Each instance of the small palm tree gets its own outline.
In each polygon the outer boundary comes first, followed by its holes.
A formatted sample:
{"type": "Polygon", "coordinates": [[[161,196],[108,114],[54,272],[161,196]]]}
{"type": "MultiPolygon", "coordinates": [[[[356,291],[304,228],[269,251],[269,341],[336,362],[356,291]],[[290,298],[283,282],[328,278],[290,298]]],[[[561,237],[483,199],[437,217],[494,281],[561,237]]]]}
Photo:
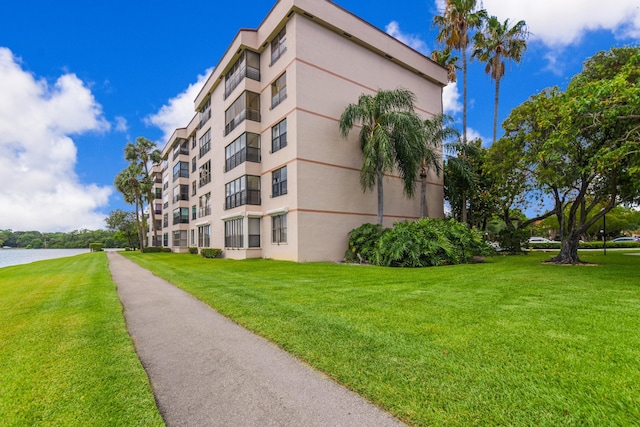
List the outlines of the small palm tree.
{"type": "Polygon", "coordinates": [[[448,81],[452,83],[457,81],[457,71],[461,68],[458,66],[459,56],[453,56],[450,48],[447,48],[443,50],[434,50],[431,54],[431,58],[437,63],[447,69],[447,73],[448,81]]]}
{"type": "Polygon", "coordinates": [[[360,145],[363,157],[363,164],[360,175],[360,182],[364,191],[372,190],[377,183],[378,201],[378,225],[383,223],[383,174],[397,170],[403,182],[404,193],[410,198],[413,194],[417,175],[425,152],[424,131],[421,118],[414,111],[415,96],[411,91],[400,88],[393,90],[380,90],[374,95],[361,94],[357,103],[347,105],[340,118],[339,127],[342,135],[345,139],[353,127],[359,123],[362,127],[359,134],[360,145]]]}
{"type": "Polygon", "coordinates": [[[519,64],[523,53],[526,49],[526,41],[529,35],[525,21],[521,20],[511,27],[508,19],[501,23],[496,16],[490,17],[482,31],[475,34],[474,39],[474,51],[472,56],[477,58],[481,61],[486,63],[485,72],[490,75],[495,82],[495,99],[494,108],[493,141],[496,142],[497,132],[498,106],[500,85],[501,79],[505,73],[505,59],[514,61],[519,64]]]}
{"type": "Polygon", "coordinates": [[[454,137],[459,137],[458,130],[449,125],[453,120],[449,115],[439,114],[423,122],[424,127],[426,148],[420,167],[420,180],[421,184],[420,199],[420,217],[428,217],[428,207],[426,201],[427,174],[430,169],[434,169],[439,177],[442,168],[442,158],[441,154],[444,141],[454,137]]]}
{"type": "Polygon", "coordinates": [[[469,32],[475,28],[479,28],[487,17],[487,12],[483,9],[478,10],[477,5],[477,0],[446,0],[446,5],[442,16],[438,15],[434,17],[434,24],[439,28],[439,32],[436,38],[439,43],[443,43],[445,47],[454,50],[458,50],[462,53],[463,75],[463,140],[467,141],[467,51],[470,39],[469,32]]]}

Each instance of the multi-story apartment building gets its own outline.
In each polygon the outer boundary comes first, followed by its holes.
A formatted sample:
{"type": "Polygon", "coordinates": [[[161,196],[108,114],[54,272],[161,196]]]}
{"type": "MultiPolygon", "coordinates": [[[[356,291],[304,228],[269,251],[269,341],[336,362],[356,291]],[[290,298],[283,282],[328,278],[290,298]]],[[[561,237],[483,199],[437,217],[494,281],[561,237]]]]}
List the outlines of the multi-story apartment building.
{"type": "MultiPolygon", "coordinates": [[[[157,198],[153,207],[159,213],[156,226],[161,226],[160,243],[176,252],[186,252],[189,246],[222,248],[226,258],[262,257],[300,261],[341,260],[346,249],[349,231],[367,222],[376,222],[377,192],[362,192],[359,179],[362,160],[356,127],[347,140],[340,136],[338,121],[343,110],[363,93],[373,94],[380,89],[408,88],[417,96],[417,111],[426,118],[442,112],[442,89],[446,83],[446,71],[431,60],[328,0],[279,0],[256,30],[240,30],[195,100],[195,116],[187,126],[176,130],[163,149],[163,163],[156,166],[157,198]]],[[[405,219],[417,219],[419,215],[419,198],[406,199],[399,176],[387,175],[384,179],[384,215],[386,227],[405,219]]],[[[430,217],[443,217],[443,179],[432,173],[428,177],[427,197],[430,217]]]]}

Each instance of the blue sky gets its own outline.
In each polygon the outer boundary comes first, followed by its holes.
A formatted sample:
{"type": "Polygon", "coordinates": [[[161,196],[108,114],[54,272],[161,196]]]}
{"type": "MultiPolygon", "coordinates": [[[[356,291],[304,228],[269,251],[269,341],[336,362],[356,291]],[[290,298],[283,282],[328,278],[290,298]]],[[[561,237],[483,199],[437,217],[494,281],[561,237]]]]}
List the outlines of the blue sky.
{"type": "MultiPolygon", "coordinates": [[[[142,135],[163,146],[174,127],[185,126],[193,114],[193,99],[205,76],[218,61],[240,28],[257,28],[275,1],[245,0],[242,4],[184,0],[82,2],[73,0],[20,2],[4,1],[0,15],[0,229],[54,231],[106,228],[103,219],[114,209],[132,210],[112,186],[115,175],[127,165],[123,158],[124,145],[142,135]]],[[[500,19],[526,20],[532,36],[521,64],[509,64],[501,86],[500,123],[511,109],[542,89],[555,85],[562,86],[579,71],[584,60],[598,51],[624,45],[637,45],[640,40],[640,0],[535,0],[483,0],[483,8],[500,19]]],[[[409,0],[381,1],[335,0],[337,4],[425,54],[437,47],[432,20],[444,0],[409,0]]],[[[469,78],[469,135],[483,138],[486,145],[491,143],[494,87],[481,64],[471,62],[469,78]]],[[[445,90],[445,108],[461,122],[461,86],[452,85],[445,90]]]]}

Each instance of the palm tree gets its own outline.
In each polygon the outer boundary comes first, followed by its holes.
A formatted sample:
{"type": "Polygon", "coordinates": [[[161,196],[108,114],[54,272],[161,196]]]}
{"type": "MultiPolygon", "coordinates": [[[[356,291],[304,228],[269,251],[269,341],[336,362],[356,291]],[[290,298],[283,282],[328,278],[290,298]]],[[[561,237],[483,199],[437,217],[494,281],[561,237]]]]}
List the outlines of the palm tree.
{"type": "Polygon", "coordinates": [[[479,155],[481,147],[481,140],[468,141],[457,140],[457,141],[445,144],[444,149],[449,155],[447,158],[444,170],[445,199],[449,201],[453,214],[458,213],[460,222],[467,222],[467,202],[471,193],[476,188],[479,177],[474,166],[473,159],[479,155]]]}
{"type": "Polygon", "coordinates": [[[438,42],[443,43],[445,47],[451,49],[458,50],[462,53],[463,73],[463,141],[467,141],[467,51],[469,44],[469,31],[475,28],[479,28],[487,17],[487,12],[483,9],[477,10],[477,0],[446,0],[446,5],[442,16],[438,15],[434,16],[434,24],[439,28],[439,32],[436,38],[438,42]]]}
{"type": "Polygon", "coordinates": [[[374,95],[361,94],[357,103],[347,105],[340,118],[339,125],[342,136],[346,138],[353,127],[358,123],[362,126],[359,135],[360,146],[363,157],[363,164],[360,175],[360,183],[364,191],[372,190],[377,183],[378,201],[378,225],[383,223],[383,175],[396,169],[403,182],[404,193],[409,197],[413,195],[416,179],[425,150],[423,122],[414,111],[415,95],[409,90],[399,88],[394,90],[380,90],[374,95]]]}
{"type": "Polygon", "coordinates": [[[441,154],[444,141],[452,137],[459,137],[459,132],[448,124],[453,120],[449,115],[440,114],[428,119],[423,122],[425,135],[426,150],[420,166],[420,179],[421,183],[420,200],[420,217],[428,217],[428,210],[426,202],[426,195],[427,177],[429,169],[434,169],[439,177],[442,167],[442,158],[441,154]]]}
{"type": "Polygon", "coordinates": [[[140,214],[142,210],[143,199],[142,192],[143,189],[139,180],[142,173],[142,170],[140,166],[136,164],[130,164],[115,177],[114,184],[117,190],[123,194],[124,201],[129,204],[133,204],[135,208],[136,228],[137,226],[139,245],[140,249],[144,248],[144,233],[141,221],[140,214]]]}
{"type": "Polygon", "coordinates": [[[474,39],[474,47],[473,57],[477,57],[481,61],[486,63],[485,72],[490,75],[495,82],[495,99],[494,110],[493,141],[496,142],[497,132],[498,108],[499,92],[501,79],[504,75],[505,71],[505,63],[504,59],[511,60],[519,63],[523,53],[526,48],[526,41],[529,35],[525,21],[520,20],[512,28],[508,19],[501,23],[496,16],[490,17],[482,31],[475,34],[474,39]]]}
{"type": "Polygon", "coordinates": [[[124,149],[125,153],[125,159],[133,164],[137,165],[141,168],[142,174],[141,182],[144,199],[146,200],[151,216],[151,225],[154,235],[154,245],[157,241],[157,230],[155,226],[156,222],[155,217],[155,210],[152,205],[154,199],[153,192],[153,180],[150,171],[150,165],[159,163],[161,160],[161,152],[156,147],[155,143],[143,137],[137,137],[135,143],[128,142],[124,149]]]}
{"type": "Polygon", "coordinates": [[[431,52],[431,57],[437,64],[441,65],[447,69],[447,73],[448,81],[452,83],[457,81],[457,77],[456,72],[461,68],[458,66],[459,56],[453,56],[451,49],[447,48],[441,51],[435,50],[431,52]]]}

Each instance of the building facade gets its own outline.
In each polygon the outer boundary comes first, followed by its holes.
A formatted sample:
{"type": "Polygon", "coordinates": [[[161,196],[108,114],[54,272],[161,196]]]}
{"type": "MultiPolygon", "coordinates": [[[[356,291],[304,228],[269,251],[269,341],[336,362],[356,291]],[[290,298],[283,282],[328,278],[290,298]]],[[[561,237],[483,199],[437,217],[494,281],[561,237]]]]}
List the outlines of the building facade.
{"type": "MultiPolygon", "coordinates": [[[[411,90],[417,97],[417,112],[426,118],[442,112],[442,89],[447,81],[446,70],[425,57],[328,0],[279,0],[256,30],[240,30],[195,100],[194,117],[187,126],[176,130],[164,147],[162,164],[155,167],[156,187],[156,224],[159,242],[155,242],[176,252],[186,252],[190,246],[223,248],[224,257],[239,259],[259,257],[300,261],[341,261],[346,249],[349,231],[367,222],[377,222],[377,192],[362,192],[359,179],[362,162],[356,127],[346,140],[340,136],[338,123],[342,111],[362,94],[401,87],[411,90]]],[[[387,174],[384,178],[384,226],[391,226],[394,221],[419,218],[419,198],[406,199],[399,177],[387,174]]],[[[443,179],[431,172],[428,178],[427,201],[430,217],[443,217],[443,179]]]]}

